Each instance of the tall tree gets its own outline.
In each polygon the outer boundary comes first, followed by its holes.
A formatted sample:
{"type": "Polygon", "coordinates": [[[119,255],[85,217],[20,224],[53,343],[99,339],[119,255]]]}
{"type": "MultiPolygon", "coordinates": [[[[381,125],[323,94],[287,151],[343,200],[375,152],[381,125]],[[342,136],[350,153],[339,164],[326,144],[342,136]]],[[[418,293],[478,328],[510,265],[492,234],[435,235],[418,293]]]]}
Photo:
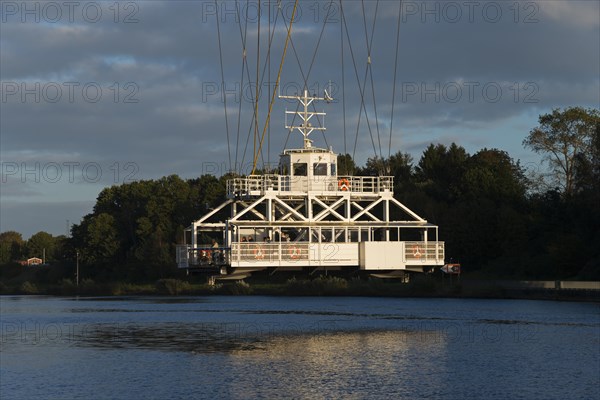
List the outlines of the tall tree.
{"type": "Polygon", "coordinates": [[[408,153],[403,153],[399,151],[398,152],[390,156],[386,163],[387,167],[386,175],[392,175],[394,178],[394,182],[395,190],[399,193],[402,191],[407,189],[412,183],[412,176],[414,168],[412,156],[408,153]]]}
{"type": "Polygon", "coordinates": [[[514,162],[507,152],[496,149],[486,149],[484,148],[469,158],[466,164],[467,168],[464,175],[463,190],[464,194],[470,194],[478,198],[485,196],[500,203],[508,203],[519,204],[523,201],[527,188],[527,181],[523,170],[518,161],[514,162]]]}
{"type": "Polygon", "coordinates": [[[1,233],[0,234],[0,264],[6,263],[19,260],[22,256],[23,248],[25,243],[23,239],[21,234],[15,231],[6,231],[1,233]]]}
{"type": "Polygon", "coordinates": [[[91,218],[87,227],[86,238],[86,246],[84,249],[84,259],[90,262],[101,264],[115,262],[120,245],[118,238],[118,233],[115,218],[111,215],[106,213],[102,213],[91,218]]]}
{"type": "Polygon", "coordinates": [[[45,261],[53,261],[55,253],[55,238],[51,234],[41,231],[31,236],[26,245],[28,257],[37,257],[41,258],[45,256],[45,261]]]}
{"type": "Polygon", "coordinates": [[[553,184],[557,185],[565,196],[569,196],[575,191],[575,179],[577,159],[579,155],[587,156],[591,151],[593,137],[600,124],[600,111],[596,109],[585,109],[581,107],[571,107],[564,110],[554,109],[550,114],[539,115],[539,126],[532,129],[527,137],[523,142],[524,146],[531,149],[535,152],[542,154],[551,171],[550,179],[553,184]]]}
{"type": "Polygon", "coordinates": [[[355,163],[350,154],[340,154],[337,158],[338,175],[350,175],[354,174],[357,168],[355,163]]]}
{"type": "Polygon", "coordinates": [[[453,143],[448,148],[442,144],[435,145],[430,144],[424,152],[416,168],[416,177],[420,185],[425,188],[427,192],[440,199],[454,200],[460,196],[460,188],[469,155],[464,148],[453,143]]]}
{"type": "Polygon", "coordinates": [[[386,170],[386,160],[379,157],[380,156],[375,156],[367,159],[367,161],[364,168],[361,169],[360,174],[368,176],[373,176],[390,175],[386,170]]]}

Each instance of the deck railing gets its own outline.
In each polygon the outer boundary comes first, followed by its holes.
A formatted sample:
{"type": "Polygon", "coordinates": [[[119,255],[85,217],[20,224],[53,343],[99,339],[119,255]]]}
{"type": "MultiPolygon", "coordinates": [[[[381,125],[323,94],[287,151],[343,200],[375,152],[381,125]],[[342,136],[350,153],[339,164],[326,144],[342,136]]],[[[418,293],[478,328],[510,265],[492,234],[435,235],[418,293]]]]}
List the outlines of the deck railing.
{"type": "MultiPolygon", "coordinates": [[[[334,246],[350,244],[348,243],[324,243],[294,242],[277,242],[273,243],[257,242],[233,242],[230,247],[200,247],[194,248],[189,245],[177,245],[177,261],[179,268],[198,267],[218,267],[226,265],[247,264],[253,263],[265,265],[273,265],[273,263],[313,263],[323,257],[329,262],[335,262],[339,256],[334,246]],[[326,254],[320,253],[315,246],[327,245],[326,254]]],[[[429,264],[444,260],[445,252],[444,242],[406,241],[404,245],[404,260],[408,265],[429,264]]],[[[358,260],[358,246],[354,257],[358,260]]]]}
{"type": "Polygon", "coordinates": [[[273,175],[251,175],[246,177],[230,179],[227,182],[227,193],[229,197],[237,196],[262,194],[267,191],[272,191],[284,194],[287,192],[305,192],[309,191],[324,192],[376,193],[387,191],[393,191],[393,176],[340,176],[336,177],[320,176],[315,176],[311,178],[299,176],[273,175]]]}
{"type": "Polygon", "coordinates": [[[269,263],[277,261],[309,261],[309,242],[303,242],[258,243],[248,242],[233,242],[231,248],[232,262],[264,262],[269,263]]]}
{"type": "Polygon", "coordinates": [[[231,249],[227,247],[222,247],[214,248],[210,246],[203,246],[194,248],[190,245],[178,245],[176,252],[176,260],[179,268],[188,268],[190,265],[204,267],[218,267],[226,265],[230,265],[231,260],[231,249]]]}

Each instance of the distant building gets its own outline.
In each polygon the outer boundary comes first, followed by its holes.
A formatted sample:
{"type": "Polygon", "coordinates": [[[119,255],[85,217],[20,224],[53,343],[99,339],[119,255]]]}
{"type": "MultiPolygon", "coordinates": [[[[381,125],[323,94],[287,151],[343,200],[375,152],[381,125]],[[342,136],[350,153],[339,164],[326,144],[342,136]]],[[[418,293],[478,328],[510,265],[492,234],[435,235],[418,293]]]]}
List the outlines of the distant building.
{"type": "Polygon", "coordinates": [[[43,261],[41,258],[33,257],[31,258],[30,258],[25,261],[21,261],[20,263],[25,266],[35,266],[40,265],[44,262],[43,261]]]}

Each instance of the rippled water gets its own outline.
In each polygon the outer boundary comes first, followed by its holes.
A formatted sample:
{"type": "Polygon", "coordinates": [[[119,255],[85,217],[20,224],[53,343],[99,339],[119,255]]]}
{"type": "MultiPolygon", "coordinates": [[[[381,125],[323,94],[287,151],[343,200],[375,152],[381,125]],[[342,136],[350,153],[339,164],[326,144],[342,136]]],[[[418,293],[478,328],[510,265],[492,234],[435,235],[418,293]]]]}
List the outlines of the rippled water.
{"type": "Polygon", "coordinates": [[[494,300],[280,297],[198,297],[66,298],[1,296],[0,367],[0,398],[5,399],[67,399],[266,398],[316,399],[320,398],[469,399],[600,399],[600,306],[596,304],[514,300],[494,300]]]}

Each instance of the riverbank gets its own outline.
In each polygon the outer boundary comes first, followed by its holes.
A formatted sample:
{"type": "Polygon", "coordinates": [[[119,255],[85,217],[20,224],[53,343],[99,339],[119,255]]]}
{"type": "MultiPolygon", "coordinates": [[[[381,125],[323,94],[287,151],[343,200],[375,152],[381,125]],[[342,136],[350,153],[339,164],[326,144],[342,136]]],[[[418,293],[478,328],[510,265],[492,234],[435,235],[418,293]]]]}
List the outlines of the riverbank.
{"type": "Polygon", "coordinates": [[[104,296],[167,295],[171,296],[242,295],[292,296],[349,296],[394,297],[463,298],[524,299],[600,302],[600,282],[586,282],[582,285],[556,283],[547,281],[527,281],[439,280],[428,277],[412,280],[409,284],[396,281],[373,279],[366,280],[356,279],[347,280],[339,277],[319,277],[314,279],[289,279],[285,282],[243,281],[218,283],[213,285],[177,279],[162,279],[152,283],[105,282],[98,283],[85,278],[78,287],[73,281],[65,279],[55,284],[38,284],[27,281],[15,286],[0,285],[0,294],[11,295],[104,296]]]}

